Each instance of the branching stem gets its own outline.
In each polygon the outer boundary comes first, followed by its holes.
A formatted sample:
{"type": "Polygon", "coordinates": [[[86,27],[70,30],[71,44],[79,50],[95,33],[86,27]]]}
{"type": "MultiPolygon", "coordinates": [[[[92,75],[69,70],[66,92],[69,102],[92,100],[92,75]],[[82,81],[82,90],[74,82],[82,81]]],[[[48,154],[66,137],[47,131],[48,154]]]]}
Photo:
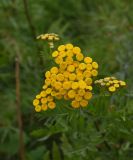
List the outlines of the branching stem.
{"type": "Polygon", "coordinates": [[[23,125],[22,116],[20,104],[20,69],[19,56],[20,55],[16,54],[16,60],[15,58],[16,64],[15,68],[16,82],[16,101],[17,117],[18,121],[19,133],[19,152],[20,160],[25,160],[25,151],[24,146],[23,131],[23,125]]]}

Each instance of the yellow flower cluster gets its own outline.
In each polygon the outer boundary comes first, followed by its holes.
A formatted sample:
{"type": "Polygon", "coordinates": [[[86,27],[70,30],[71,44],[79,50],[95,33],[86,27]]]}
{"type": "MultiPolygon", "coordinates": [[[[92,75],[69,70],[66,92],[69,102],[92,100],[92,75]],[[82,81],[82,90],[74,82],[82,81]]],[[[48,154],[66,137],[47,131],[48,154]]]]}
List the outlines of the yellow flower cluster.
{"type": "Polygon", "coordinates": [[[46,34],[42,34],[37,37],[37,39],[47,40],[50,41],[55,41],[53,40],[58,41],[59,40],[59,36],[57,34],[53,33],[48,33],[46,34]]]}
{"type": "Polygon", "coordinates": [[[45,40],[49,42],[48,43],[50,47],[50,48],[54,48],[54,43],[52,42],[60,40],[59,36],[57,34],[53,33],[48,33],[46,34],[42,34],[37,37],[37,39],[45,40]]]}
{"type": "Polygon", "coordinates": [[[119,80],[118,80],[114,77],[106,77],[102,79],[100,79],[95,81],[95,84],[99,84],[101,87],[105,87],[109,90],[107,91],[114,92],[119,88],[125,86],[126,86],[126,82],[119,80]]]}
{"type": "Polygon", "coordinates": [[[94,62],[91,57],[84,57],[82,53],[80,48],[71,44],[67,44],[65,45],[60,45],[57,50],[52,53],[52,56],[57,66],[52,67],[50,70],[45,73],[45,82],[43,87],[43,91],[38,95],[37,95],[35,100],[33,102],[36,111],[39,112],[42,110],[47,110],[48,108],[53,109],[56,107],[55,101],[53,100],[57,99],[61,99],[63,98],[66,100],[70,100],[71,102],[71,106],[74,108],[85,107],[88,105],[88,101],[92,98],[92,87],[93,77],[96,77],[98,74],[98,66],[97,62],[94,62]]]}

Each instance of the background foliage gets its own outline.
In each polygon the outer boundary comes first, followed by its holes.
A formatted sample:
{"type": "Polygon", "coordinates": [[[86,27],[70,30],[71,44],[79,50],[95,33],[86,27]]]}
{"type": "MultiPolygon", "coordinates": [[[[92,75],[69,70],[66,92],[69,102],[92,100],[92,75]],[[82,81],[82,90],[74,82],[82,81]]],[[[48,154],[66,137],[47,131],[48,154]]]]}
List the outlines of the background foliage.
{"type": "Polygon", "coordinates": [[[5,160],[18,160],[18,152],[19,142],[18,135],[19,131],[17,121],[15,99],[15,57],[18,52],[20,56],[20,63],[21,101],[21,107],[23,118],[24,139],[26,160],[107,160],[129,160],[133,159],[133,92],[132,94],[133,86],[133,70],[132,66],[133,60],[133,1],[129,0],[68,0],[64,1],[60,0],[29,0],[27,4],[20,0],[1,0],[0,3],[0,88],[0,99],[1,103],[0,112],[0,159],[5,160]],[[86,109],[78,110],[74,110],[64,106],[64,102],[60,101],[57,108],[53,111],[49,111],[45,113],[35,113],[32,105],[32,101],[35,96],[40,90],[44,80],[44,72],[51,67],[53,63],[46,44],[40,42],[36,42],[34,36],[48,32],[53,32],[59,34],[62,38],[61,43],[71,42],[81,47],[85,55],[89,55],[99,63],[100,67],[100,77],[110,75],[114,75],[118,78],[126,81],[128,85],[126,89],[111,96],[104,96],[100,94],[95,95],[86,109]]]}

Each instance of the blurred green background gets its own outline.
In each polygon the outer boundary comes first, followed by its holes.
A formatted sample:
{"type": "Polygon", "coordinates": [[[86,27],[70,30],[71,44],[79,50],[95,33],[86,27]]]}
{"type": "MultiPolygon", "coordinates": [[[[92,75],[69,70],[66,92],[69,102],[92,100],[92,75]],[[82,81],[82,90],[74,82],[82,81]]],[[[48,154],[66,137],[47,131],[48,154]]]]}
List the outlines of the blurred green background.
{"type": "Polygon", "coordinates": [[[114,160],[133,160],[133,91],[133,67],[132,69],[133,60],[133,0],[65,0],[1,0],[0,3],[0,100],[1,104],[0,109],[0,160],[25,160],[19,157],[19,131],[15,99],[16,99],[15,88],[15,57],[19,53],[20,61],[20,80],[21,108],[23,124],[25,159],[28,160],[114,160]],[[53,32],[61,35],[61,41],[57,44],[72,43],[80,47],[85,55],[89,55],[100,64],[99,72],[100,76],[115,76],[119,79],[127,81],[127,88],[116,93],[112,96],[104,96],[97,94],[90,102],[87,108],[80,110],[75,110],[66,108],[63,101],[59,102],[57,109],[41,113],[35,113],[32,101],[43,85],[45,71],[49,69],[53,63],[46,43],[37,42],[34,37],[41,34],[53,32]]]}

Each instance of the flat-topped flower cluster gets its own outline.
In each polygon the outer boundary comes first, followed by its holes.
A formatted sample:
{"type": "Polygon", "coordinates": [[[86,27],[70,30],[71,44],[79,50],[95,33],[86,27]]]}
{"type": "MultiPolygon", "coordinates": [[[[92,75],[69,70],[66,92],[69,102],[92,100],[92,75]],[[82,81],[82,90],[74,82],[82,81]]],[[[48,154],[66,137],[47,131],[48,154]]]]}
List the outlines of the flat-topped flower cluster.
{"type": "Polygon", "coordinates": [[[102,79],[100,79],[95,81],[95,84],[97,84],[101,87],[105,87],[105,88],[109,90],[107,91],[114,92],[120,88],[124,86],[126,86],[126,82],[119,80],[115,77],[106,77],[102,79]]]}
{"type": "Polygon", "coordinates": [[[47,34],[42,34],[37,37],[37,39],[44,40],[42,41],[47,41],[49,45],[50,48],[54,48],[54,43],[55,41],[59,41],[60,39],[58,34],[52,33],[45,33],[47,34]]]}
{"type": "Polygon", "coordinates": [[[48,109],[54,109],[56,106],[55,100],[58,99],[63,99],[71,101],[71,106],[74,108],[86,107],[88,105],[88,101],[92,98],[92,89],[93,78],[97,76],[98,74],[98,63],[94,61],[93,61],[91,57],[85,57],[82,53],[80,48],[71,44],[67,44],[65,45],[60,45],[57,50],[52,53],[52,57],[53,57],[56,64],[56,65],[51,68],[50,70],[45,73],[45,81],[43,86],[43,90],[37,95],[33,102],[34,107],[35,105],[35,110],[38,112],[43,111],[41,110],[45,111],[48,109]]]}

